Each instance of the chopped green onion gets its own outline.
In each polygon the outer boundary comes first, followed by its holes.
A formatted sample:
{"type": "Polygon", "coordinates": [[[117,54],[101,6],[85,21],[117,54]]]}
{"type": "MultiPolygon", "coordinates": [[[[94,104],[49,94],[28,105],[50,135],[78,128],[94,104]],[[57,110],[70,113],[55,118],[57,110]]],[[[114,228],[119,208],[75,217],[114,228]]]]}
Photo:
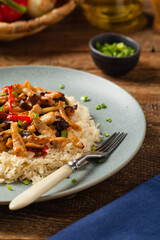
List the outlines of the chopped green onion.
{"type": "Polygon", "coordinates": [[[39,114],[35,112],[35,114],[34,118],[37,119],[38,119],[39,115],[39,114]]]}
{"type": "Polygon", "coordinates": [[[108,133],[104,133],[105,138],[106,137],[109,137],[109,134],[108,133]]]}
{"type": "Polygon", "coordinates": [[[75,179],[71,179],[71,182],[74,183],[78,180],[75,179]]]}
{"type": "Polygon", "coordinates": [[[107,106],[103,103],[102,102],[101,106],[104,110],[106,107],[107,106]]]}
{"type": "Polygon", "coordinates": [[[66,106],[66,102],[63,101],[63,108],[67,107],[66,106]]]}
{"type": "Polygon", "coordinates": [[[39,157],[42,153],[43,152],[38,152],[37,154],[39,157]]]}
{"type": "Polygon", "coordinates": [[[3,107],[0,107],[0,112],[1,112],[5,109],[3,107]]]}
{"type": "Polygon", "coordinates": [[[1,96],[6,96],[7,94],[6,93],[2,93],[1,96]]]}
{"type": "Polygon", "coordinates": [[[108,122],[111,123],[112,121],[113,120],[109,118],[105,120],[108,122]]]}
{"type": "Polygon", "coordinates": [[[92,146],[92,148],[90,149],[95,150],[96,148],[96,146],[92,146]]]}
{"type": "Polygon", "coordinates": [[[65,85],[64,84],[60,84],[59,87],[60,89],[64,89],[65,87],[65,85]]]}
{"type": "Polygon", "coordinates": [[[81,96],[80,100],[81,98],[81,101],[86,102],[88,101],[88,97],[86,96],[81,96]]]}
{"type": "Polygon", "coordinates": [[[27,7],[21,5],[17,3],[12,0],[1,0],[0,2],[4,3],[6,5],[12,9],[16,10],[17,11],[21,14],[23,15],[27,10],[27,7]]]}
{"type": "Polygon", "coordinates": [[[18,119],[18,123],[21,127],[23,125],[23,121],[22,121],[18,119]]]}
{"type": "Polygon", "coordinates": [[[65,178],[69,179],[69,175],[68,177],[65,178]]]}
{"type": "Polygon", "coordinates": [[[23,180],[22,182],[26,185],[30,184],[29,180],[27,179],[23,180]]]}
{"type": "Polygon", "coordinates": [[[100,105],[96,105],[96,110],[100,110],[101,108],[101,106],[100,105]]]}
{"type": "Polygon", "coordinates": [[[96,42],[96,49],[100,51],[101,51],[101,47],[102,47],[100,43],[101,42],[96,42]]]}
{"type": "Polygon", "coordinates": [[[43,135],[43,138],[46,138],[47,136],[48,135],[43,135]]]}
{"type": "Polygon", "coordinates": [[[19,127],[18,127],[17,127],[19,134],[21,131],[19,127]]]}
{"type": "Polygon", "coordinates": [[[18,97],[18,93],[15,91],[13,91],[12,94],[16,97],[18,97]]]}
{"type": "Polygon", "coordinates": [[[8,190],[12,191],[12,189],[11,185],[7,184],[7,186],[8,190]]]}
{"type": "Polygon", "coordinates": [[[98,159],[98,163],[103,163],[104,161],[104,159],[98,159]]]}
{"type": "Polygon", "coordinates": [[[63,130],[62,132],[61,130],[61,137],[65,137],[66,139],[67,135],[67,130],[63,130]]]}
{"type": "Polygon", "coordinates": [[[106,55],[113,57],[125,57],[133,55],[136,51],[136,50],[131,47],[130,47],[126,45],[122,42],[110,44],[105,42],[106,43],[102,44],[98,42],[95,44],[95,48],[100,52],[106,55]]]}

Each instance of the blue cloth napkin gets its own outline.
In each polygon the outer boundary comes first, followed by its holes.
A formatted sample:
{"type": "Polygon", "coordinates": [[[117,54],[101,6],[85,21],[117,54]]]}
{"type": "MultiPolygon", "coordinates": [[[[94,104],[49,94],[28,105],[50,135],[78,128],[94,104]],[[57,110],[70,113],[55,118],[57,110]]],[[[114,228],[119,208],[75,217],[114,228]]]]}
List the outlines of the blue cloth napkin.
{"type": "Polygon", "coordinates": [[[155,177],[142,184],[126,194],[91,214],[73,224],[49,238],[47,240],[160,240],[160,174],[155,177]]]}

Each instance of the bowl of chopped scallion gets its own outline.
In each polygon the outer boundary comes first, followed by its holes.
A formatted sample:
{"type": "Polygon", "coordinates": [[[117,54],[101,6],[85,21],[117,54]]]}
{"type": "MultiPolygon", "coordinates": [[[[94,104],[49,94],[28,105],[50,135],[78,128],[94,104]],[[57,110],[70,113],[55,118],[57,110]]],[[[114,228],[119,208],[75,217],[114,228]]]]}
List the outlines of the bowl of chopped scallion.
{"type": "Polygon", "coordinates": [[[133,69],[137,64],[139,59],[140,53],[140,47],[139,43],[132,39],[126,36],[114,33],[105,33],[96,36],[91,39],[89,43],[90,52],[93,59],[96,65],[105,73],[109,75],[123,75],[127,73],[133,69]]]}

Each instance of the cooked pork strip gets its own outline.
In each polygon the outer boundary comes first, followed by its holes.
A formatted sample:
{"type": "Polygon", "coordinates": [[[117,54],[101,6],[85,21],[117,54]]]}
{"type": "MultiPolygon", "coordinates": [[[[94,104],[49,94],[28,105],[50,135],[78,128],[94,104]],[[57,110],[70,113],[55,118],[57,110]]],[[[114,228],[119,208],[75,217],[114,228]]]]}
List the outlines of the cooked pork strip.
{"type": "Polygon", "coordinates": [[[34,105],[32,109],[29,111],[29,115],[31,119],[31,120],[35,119],[35,112],[37,114],[41,114],[42,110],[42,109],[39,104],[35,104],[37,105],[34,105]]]}
{"type": "Polygon", "coordinates": [[[26,143],[26,147],[28,148],[41,149],[45,146],[43,145],[32,143],[26,143]]]}
{"type": "Polygon", "coordinates": [[[9,129],[7,130],[6,130],[2,132],[0,132],[0,141],[1,141],[10,137],[11,135],[11,130],[9,129]]]}
{"type": "Polygon", "coordinates": [[[31,135],[29,136],[24,136],[23,139],[25,143],[29,142],[27,143],[41,144],[39,145],[47,144],[49,141],[49,137],[45,136],[46,135],[42,136],[31,135]]]}
{"type": "Polygon", "coordinates": [[[41,116],[40,119],[41,121],[48,125],[52,124],[55,120],[55,116],[54,112],[51,112],[47,113],[41,116]]]}
{"type": "Polygon", "coordinates": [[[6,145],[8,148],[13,148],[13,142],[11,138],[8,138],[6,145]]]}
{"type": "Polygon", "coordinates": [[[28,88],[23,88],[23,92],[29,97],[33,95],[33,94],[36,92],[28,88]]]}
{"type": "Polygon", "coordinates": [[[76,137],[70,128],[68,128],[67,131],[68,137],[75,147],[78,147],[79,149],[83,149],[84,147],[83,143],[76,137]]]}
{"type": "Polygon", "coordinates": [[[39,119],[35,119],[34,118],[33,123],[35,126],[37,130],[41,135],[45,135],[51,139],[55,137],[55,132],[43,122],[38,118],[39,119]]]}
{"type": "Polygon", "coordinates": [[[68,139],[63,137],[55,137],[57,138],[52,138],[50,142],[50,147],[54,147],[52,146],[59,148],[64,148],[66,145],[68,141],[68,139]]]}
{"type": "Polygon", "coordinates": [[[15,154],[20,157],[27,157],[28,155],[27,150],[24,143],[23,139],[19,133],[18,130],[17,126],[18,128],[18,126],[17,122],[12,122],[11,125],[11,132],[13,144],[13,149],[15,154]]]}

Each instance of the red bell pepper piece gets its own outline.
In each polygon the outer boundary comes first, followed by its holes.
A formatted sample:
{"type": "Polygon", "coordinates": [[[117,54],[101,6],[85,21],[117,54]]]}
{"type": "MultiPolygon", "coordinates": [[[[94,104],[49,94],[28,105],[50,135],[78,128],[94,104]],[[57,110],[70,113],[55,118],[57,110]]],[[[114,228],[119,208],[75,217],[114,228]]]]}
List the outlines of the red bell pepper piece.
{"type": "Polygon", "coordinates": [[[7,121],[11,121],[15,122],[19,120],[29,122],[27,123],[31,123],[32,122],[30,118],[31,117],[25,116],[21,116],[9,114],[10,115],[7,115],[6,119],[7,121]]]}
{"type": "Polygon", "coordinates": [[[28,0],[0,0],[0,2],[3,4],[0,6],[2,15],[3,21],[11,22],[16,20],[20,18],[27,10],[27,8],[28,0]]]}
{"type": "Polygon", "coordinates": [[[0,9],[0,22],[3,22],[4,21],[4,17],[3,19],[1,8],[0,9]]]}
{"type": "Polygon", "coordinates": [[[13,113],[13,109],[12,104],[14,100],[14,96],[12,92],[13,92],[13,90],[10,86],[6,86],[2,89],[6,92],[8,92],[9,96],[8,101],[9,112],[13,113]]]}

